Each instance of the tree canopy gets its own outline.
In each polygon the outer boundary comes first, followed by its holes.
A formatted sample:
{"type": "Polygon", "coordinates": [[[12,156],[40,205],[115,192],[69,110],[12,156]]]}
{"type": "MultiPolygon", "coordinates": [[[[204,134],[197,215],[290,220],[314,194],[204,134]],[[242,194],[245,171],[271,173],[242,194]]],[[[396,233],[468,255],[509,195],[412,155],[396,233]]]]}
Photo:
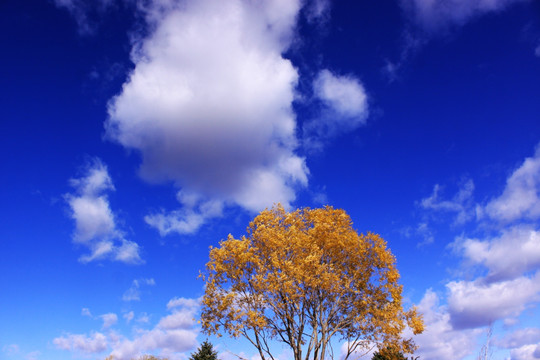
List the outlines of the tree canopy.
{"type": "Polygon", "coordinates": [[[319,209],[299,209],[289,213],[279,205],[271,209],[262,211],[249,225],[246,235],[237,240],[231,235],[216,248],[211,248],[209,261],[206,266],[206,273],[202,275],[206,283],[201,315],[203,330],[209,334],[243,336],[256,347],[262,359],[274,359],[271,345],[273,340],[281,341],[291,347],[295,360],[311,359],[321,360],[333,354],[332,341],[337,340],[345,344],[345,358],[376,345],[380,348],[390,346],[405,353],[410,353],[416,348],[412,339],[402,339],[402,333],[407,324],[415,334],[423,332],[423,321],[414,308],[404,312],[402,305],[402,287],[398,282],[399,274],[395,266],[395,258],[382,238],[374,233],[358,234],[352,227],[352,221],[345,211],[327,206],[319,209]]]}

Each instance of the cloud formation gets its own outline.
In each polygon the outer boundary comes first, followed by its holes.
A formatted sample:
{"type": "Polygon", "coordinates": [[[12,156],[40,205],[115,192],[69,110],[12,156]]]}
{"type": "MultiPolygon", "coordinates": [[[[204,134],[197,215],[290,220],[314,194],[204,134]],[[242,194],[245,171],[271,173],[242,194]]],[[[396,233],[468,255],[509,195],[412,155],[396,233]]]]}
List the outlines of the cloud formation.
{"type": "MultiPolygon", "coordinates": [[[[297,155],[296,123],[292,107],[298,75],[291,62],[281,55],[290,45],[300,7],[300,1],[278,0],[262,2],[204,0],[200,1],[188,0],[180,6],[173,2],[159,11],[152,6],[147,9],[147,17],[156,30],[135,45],[132,58],[136,66],[120,94],[110,101],[107,133],[110,138],[127,148],[136,149],[142,157],[140,176],[150,182],[173,182],[184,192],[197,195],[201,200],[190,208],[148,217],[147,222],[156,227],[164,234],[172,231],[185,232],[195,231],[208,216],[217,216],[219,211],[204,212],[210,200],[238,206],[251,211],[258,211],[277,202],[287,205],[294,201],[296,190],[307,185],[308,173],[304,158],[297,155]]],[[[220,208],[214,202],[211,207],[220,208]]]]}
{"type": "Polygon", "coordinates": [[[74,243],[85,246],[90,250],[90,254],[84,255],[79,258],[81,262],[85,263],[97,260],[109,259],[126,263],[142,263],[139,253],[139,247],[137,243],[125,239],[123,233],[117,228],[114,215],[110,208],[109,202],[106,193],[115,190],[106,166],[98,159],[94,159],[92,163],[87,166],[83,177],[71,179],[70,184],[75,189],[74,193],[66,194],[65,198],[71,209],[71,215],[75,222],[76,227],[73,237],[74,243]]]}
{"type": "MultiPolygon", "coordinates": [[[[91,332],[87,334],[65,334],[54,339],[53,344],[59,349],[70,351],[76,355],[88,355],[108,352],[117,360],[128,360],[136,358],[144,354],[159,352],[161,356],[178,358],[178,354],[194,349],[197,344],[196,338],[199,332],[199,328],[196,323],[195,318],[201,304],[198,299],[175,298],[170,300],[167,307],[171,312],[160,319],[156,325],[149,329],[133,328],[133,335],[131,339],[109,328],[116,323],[118,319],[117,315],[113,313],[104,314],[100,316],[104,323],[102,328],[105,332],[91,332]]],[[[134,317],[134,312],[130,312],[123,315],[128,324],[134,317]]],[[[148,323],[148,316],[144,313],[143,315],[148,323]]]]}

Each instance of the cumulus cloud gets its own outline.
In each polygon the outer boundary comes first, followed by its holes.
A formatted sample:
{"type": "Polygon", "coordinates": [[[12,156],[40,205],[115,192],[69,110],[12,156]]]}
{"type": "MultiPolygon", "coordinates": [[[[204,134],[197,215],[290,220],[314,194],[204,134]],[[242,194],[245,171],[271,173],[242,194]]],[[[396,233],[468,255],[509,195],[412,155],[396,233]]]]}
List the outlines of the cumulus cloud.
{"type": "Polygon", "coordinates": [[[75,193],[64,195],[71,209],[71,215],[75,222],[76,228],[72,239],[75,243],[86,247],[90,250],[90,254],[81,256],[79,260],[85,263],[96,260],[109,259],[127,263],[140,263],[139,246],[134,242],[124,239],[123,233],[117,228],[114,214],[111,209],[106,193],[115,190],[106,166],[98,159],[94,159],[86,168],[85,173],[82,177],[70,179],[70,184],[75,189],[75,193]]]}
{"type": "Polygon", "coordinates": [[[416,336],[415,341],[419,347],[416,353],[423,359],[429,359],[450,360],[461,359],[467,355],[471,354],[476,345],[476,339],[480,332],[476,330],[454,330],[451,321],[451,317],[447,307],[439,305],[439,296],[430,289],[425,294],[418,306],[418,311],[424,316],[425,328],[424,333],[416,336]]]}
{"type": "Polygon", "coordinates": [[[452,246],[471,264],[485,266],[489,271],[487,278],[488,281],[494,281],[515,278],[526,272],[540,268],[540,233],[529,226],[517,226],[503,230],[500,236],[492,239],[483,240],[473,239],[458,239],[452,246]]]}
{"type": "Polygon", "coordinates": [[[510,280],[491,283],[487,283],[479,279],[472,281],[453,281],[447,284],[449,292],[448,301],[449,311],[454,327],[461,329],[466,328],[471,328],[488,325],[499,319],[518,316],[529,304],[540,301],[540,272],[530,278],[525,276],[510,280]]]}
{"type": "Polygon", "coordinates": [[[527,158],[511,175],[507,180],[505,189],[500,196],[492,200],[486,205],[484,210],[487,215],[493,219],[504,222],[508,222],[523,219],[537,220],[540,216],[540,199],[539,195],[540,187],[540,146],[537,146],[534,156],[527,158]]]}
{"type": "Polygon", "coordinates": [[[304,146],[311,150],[322,149],[323,141],[345,132],[354,130],[360,126],[365,124],[368,116],[368,104],[366,91],[360,81],[352,76],[342,76],[336,75],[325,68],[318,74],[313,83],[314,98],[322,103],[322,108],[319,116],[305,123],[304,128],[304,146]]]}
{"type": "Polygon", "coordinates": [[[297,155],[296,123],[292,107],[298,75],[291,62],[281,55],[290,45],[300,6],[299,0],[277,0],[262,2],[205,0],[201,1],[188,0],[180,7],[174,2],[164,11],[156,11],[156,6],[147,8],[148,19],[154,24],[154,31],[135,45],[132,57],[135,67],[120,94],[110,101],[107,133],[110,138],[127,148],[138,150],[142,158],[140,176],[150,182],[172,181],[186,193],[201,195],[201,202],[191,208],[147,217],[147,222],[159,229],[162,233],[195,231],[206,218],[219,215],[218,203],[207,203],[212,200],[254,211],[258,211],[277,202],[287,205],[294,201],[297,189],[307,185],[308,173],[304,158],[297,155]],[[216,208],[205,213],[205,206],[216,208]]]}
{"type": "Polygon", "coordinates": [[[434,32],[446,29],[452,26],[461,26],[472,19],[487,13],[498,12],[503,10],[514,4],[527,1],[529,0],[400,0],[407,14],[424,30],[428,32],[434,32]]]}
{"type": "Polygon", "coordinates": [[[122,299],[124,301],[139,301],[140,299],[140,290],[141,286],[154,286],[156,281],[152,278],[146,279],[142,278],[144,279],[137,279],[133,280],[131,287],[123,294],[122,299]]]}
{"type": "Polygon", "coordinates": [[[75,352],[80,352],[86,354],[94,354],[102,352],[106,350],[108,346],[107,337],[103,334],[98,332],[94,332],[88,336],[84,334],[68,334],[54,339],[53,342],[56,347],[60,349],[67,350],[75,352]]]}

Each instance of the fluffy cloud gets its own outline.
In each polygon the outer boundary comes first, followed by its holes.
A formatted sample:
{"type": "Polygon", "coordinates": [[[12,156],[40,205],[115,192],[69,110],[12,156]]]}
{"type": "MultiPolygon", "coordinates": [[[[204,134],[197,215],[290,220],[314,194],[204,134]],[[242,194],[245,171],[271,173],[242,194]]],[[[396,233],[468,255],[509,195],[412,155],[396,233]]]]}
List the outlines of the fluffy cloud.
{"type": "Polygon", "coordinates": [[[98,332],[94,332],[89,336],[82,334],[70,334],[63,336],[55,338],[53,342],[56,347],[60,349],[72,351],[77,352],[81,352],[87,354],[93,354],[102,352],[106,350],[108,346],[107,337],[103,334],[98,332]]]}
{"type": "Polygon", "coordinates": [[[540,219],[540,199],[539,195],[540,187],[540,146],[537,148],[533,157],[526,158],[519,168],[517,168],[507,180],[505,189],[501,195],[488,203],[485,207],[485,213],[493,219],[504,222],[509,222],[524,218],[534,220],[540,219]]]}
{"type": "Polygon", "coordinates": [[[140,263],[139,246],[134,242],[124,239],[122,232],[117,228],[114,215],[110,208],[106,192],[115,190],[106,166],[96,158],[86,169],[85,173],[82,177],[71,179],[70,183],[75,189],[75,194],[67,194],[65,198],[71,209],[71,216],[75,221],[76,227],[73,237],[75,243],[85,246],[90,250],[90,254],[81,256],[80,261],[84,263],[107,258],[127,263],[140,263]]]}
{"type": "Polygon", "coordinates": [[[162,233],[195,231],[207,217],[218,216],[220,205],[209,200],[238,205],[254,212],[278,202],[288,205],[295,199],[296,189],[307,185],[308,171],[303,158],[295,154],[297,142],[292,104],[298,74],[290,61],[281,56],[290,44],[300,6],[300,1],[278,0],[263,2],[205,0],[201,1],[187,0],[181,7],[170,1],[163,12],[151,6],[147,10],[149,21],[153,22],[155,31],[134,46],[133,57],[135,68],[119,95],[110,101],[107,133],[110,138],[128,148],[139,150],[142,157],[140,173],[143,179],[152,182],[172,181],[186,193],[197,194],[201,200],[194,207],[147,218],[147,222],[159,229],[162,233]],[[206,207],[212,207],[213,211],[205,212],[206,207]]]}
{"type": "Polygon", "coordinates": [[[323,140],[333,137],[341,133],[353,130],[366,123],[368,112],[368,106],[367,95],[363,86],[360,81],[352,76],[339,76],[332,73],[329,70],[325,69],[318,74],[313,83],[314,97],[322,103],[322,110],[318,117],[306,123],[303,127],[305,147],[311,150],[321,149],[323,140]]]}
{"type": "Polygon", "coordinates": [[[451,316],[452,324],[457,328],[471,328],[488,325],[496,320],[519,315],[529,304],[540,301],[540,272],[531,278],[524,276],[511,280],[492,283],[487,283],[480,279],[473,281],[452,281],[446,285],[450,293],[448,299],[449,312],[451,316]]]}
{"type": "Polygon", "coordinates": [[[493,239],[484,240],[470,239],[458,239],[452,246],[464,256],[468,263],[485,266],[489,271],[487,278],[488,281],[494,281],[514,278],[526,272],[540,268],[540,233],[529,226],[517,226],[503,230],[500,236],[493,239]]]}
{"type": "Polygon", "coordinates": [[[429,32],[432,32],[444,29],[450,26],[462,25],[471,19],[486,13],[501,11],[516,3],[523,2],[529,0],[401,0],[402,4],[406,11],[420,27],[429,32]]]}
{"type": "Polygon", "coordinates": [[[417,309],[424,315],[425,329],[424,333],[415,337],[415,340],[420,349],[415,353],[423,359],[429,359],[448,360],[461,359],[471,353],[476,345],[476,339],[480,332],[476,330],[464,330],[458,331],[453,328],[451,321],[451,317],[446,307],[439,305],[439,298],[435,292],[428,290],[419,304],[417,309]]]}
{"type": "Polygon", "coordinates": [[[131,287],[123,294],[122,300],[125,301],[139,301],[140,299],[140,290],[141,286],[154,286],[155,282],[153,278],[148,278],[150,279],[137,279],[133,280],[131,287]]]}

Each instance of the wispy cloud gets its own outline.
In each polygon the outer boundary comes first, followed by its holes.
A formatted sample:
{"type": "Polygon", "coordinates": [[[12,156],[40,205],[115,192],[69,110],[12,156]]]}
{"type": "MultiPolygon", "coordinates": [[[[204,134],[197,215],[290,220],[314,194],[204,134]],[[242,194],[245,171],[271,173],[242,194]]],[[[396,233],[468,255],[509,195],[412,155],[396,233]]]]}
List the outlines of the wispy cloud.
{"type": "Polygon", "coordinates": [[[75,222],[76,227],[73,237],[75,243],[86,247],[90,250],[90,254],[81,256],[79,260],[84,263],[105,259],[109,259],[127,263],[142,263],[139,253],[139,246],[134,242],[126,240],[123,234],[117,227],[114,215],[110,207],[107,193],[115,190],[106,166],[98,159],[94,159],[85,169],[83,176],[71,179],[70,183],[74,189],[74,193],[66,194],[65,198],[71,208],[71,215],[75,222]]]}
{"type": "Polygon", "coordinates": [[[142,278],[144,279],[137,279],[133,280],[131,287],[123,294],[122,299],[124,301],[138,301],[140,300],[141,292],[140,290],[141,286],[154,286],[155,282],[153,278],[146,279],[142,278]]]}
{"type": "Polygon", "coordinates": [[[113,5],[114,1],[110,0],[84,1],[86,0],[54,0],[55,5],[60,8],[66,9],[76,21],[79,34],[84,35],[89,35],[93,33],[97,25],[97,20],[107,9],[113,5]]]}
{"type": "Polygon", "coordinates": [[[455,218],[454,222],[457,224],[462,224],[469,220],[473,219],[475,217],[475,213],[473,200],[474,184],[470,179],[464,182],[456,194],[450,199],[441,199],[441,187],[438,183],[434,186],[432,194],[428,197],[421,200],[419,205],[424,209],[438,212],[455,213],[455,218]]]}
{"type": "Polygon", "coordinates": [[[490,12],[499,12],[514,4],[521,2],[530,1],[528,0],[400,0],[407,14],[411,17],[414,22],[424,30],[431,33],[445,30],[452,26],[460,26],[474,18],[490,12]]]}

